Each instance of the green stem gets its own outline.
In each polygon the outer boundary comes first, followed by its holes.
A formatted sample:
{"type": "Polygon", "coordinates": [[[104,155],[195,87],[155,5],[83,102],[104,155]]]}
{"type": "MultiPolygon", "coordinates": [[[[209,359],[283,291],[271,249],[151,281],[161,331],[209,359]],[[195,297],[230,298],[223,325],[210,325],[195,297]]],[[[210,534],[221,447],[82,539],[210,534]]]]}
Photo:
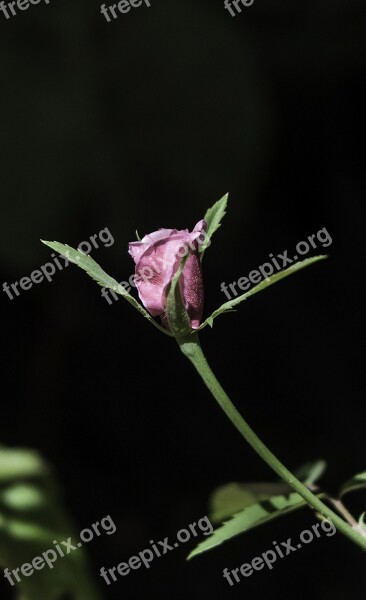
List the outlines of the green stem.
{"type": "Polygon", "coordinates": [[[314,509],[326,518],[330,519],[338,530],[366,551],[366,537],[362,537],[358,532],[342,519],[329,507],[325,504],[288,470],[266,446],[251,428],[237,410],[215,376],[207,362],[200,345],[198,334],[194,333],[188,336],[181,337],[177,336],[176,338],[182,352],[189,359],[220,406],[231,421],[244,438],[264,461],[272,468],[274,472],[288,484],[314,509]]]}

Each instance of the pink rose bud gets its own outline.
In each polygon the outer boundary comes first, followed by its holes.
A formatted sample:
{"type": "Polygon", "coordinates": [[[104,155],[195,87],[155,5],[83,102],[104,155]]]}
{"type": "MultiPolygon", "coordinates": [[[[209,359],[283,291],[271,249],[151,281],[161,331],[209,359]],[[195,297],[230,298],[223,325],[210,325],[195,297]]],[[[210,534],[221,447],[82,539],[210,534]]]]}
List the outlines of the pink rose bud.
{"type": "Polygon", "coordinates": [[[136,269],[135,281],[141,301],[145,307],[152,316],[160,316],[164,324],[166,324],[166,303],[169,286],[184,256],[189,255],[180,278],[180,290],[184,306],[190,320],[191,326],[194,330],[199,327],[202,316],[204,294],[203,287],[201,263],[199,255],[199,248],[206,240],[206,222],[201,220],[190,234],[189,230],[162,229],[147,235],[139,242],[133,242],[129,244],[129,252],[135,261],[136,269]]]}

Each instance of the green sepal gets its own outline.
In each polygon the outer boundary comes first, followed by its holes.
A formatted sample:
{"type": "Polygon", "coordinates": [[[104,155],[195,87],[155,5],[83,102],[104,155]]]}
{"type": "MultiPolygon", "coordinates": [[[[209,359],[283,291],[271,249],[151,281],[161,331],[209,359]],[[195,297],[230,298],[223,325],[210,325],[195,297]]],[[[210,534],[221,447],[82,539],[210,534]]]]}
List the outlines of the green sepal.
{"type": "Polygon", "coordinates": [[[189,318],[186,310],[184,306],[180,290],[179,281],[183,271],[186,262],[189,256],[189,254],[183,258],[177,271],[172,279],[167,296],[166,307],[166,315],[170,330],[176,338],[182,338],[187,336],[192,330],[189,318]]]}
{"type": "Polygon", "coordinates": [[[215,203],[212,207],[207,210],[204,219],[207,225],[206,238],[204,244],[201,244],[199,248],[199,252],[203,254],[206,249],[210,245],[213,234],[218,230],[221,225],[221,222],[224,217],[226,213],[227,204],[228,200],[228,194],[225,194],[222,198],[215,203]]]}

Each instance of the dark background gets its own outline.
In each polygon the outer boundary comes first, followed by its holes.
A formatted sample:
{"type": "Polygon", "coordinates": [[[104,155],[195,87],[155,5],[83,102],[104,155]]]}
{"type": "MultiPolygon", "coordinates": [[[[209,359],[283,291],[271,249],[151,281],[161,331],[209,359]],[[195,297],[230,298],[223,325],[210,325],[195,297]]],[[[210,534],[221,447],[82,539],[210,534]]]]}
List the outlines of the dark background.
{"type": "MultiPolygon", "coordinates": [[[[38,239],[58,240],[74,246],[108,226],[116,243],[92,254],[119,281],[133,274],[126,242],[160,227],[192,228],[218,198],[230,191],[229,211],[204,260],[207,315],[225,300],[219,284],[235,281],[266,261],[270,252],[292,251],[296,244],[325,226],[333,239],[328,259],[260,294],[203,332],[201,342],[216,373],[242,413],[289,468],[322,456],[330,462],[323,484],[334,492],[346,478],[366,468],[363,363],[364,284],[365,40],[366,12],[363,0],[324,0],[317,2],[259,0],[232,19],[221,1],[153,0],[151,8],[140,7],[108,24],[101,15],[99,2],[54,0],[48,6],[42,2],[8,21],[0,14],[0,61],[3,89],[0,99],[1,149],[1,221],[0,254],[1,281],[16,282],[48,261],[50,252],[38,239]]],[[[224,482],[273,480],[273,475],[233,429],[173,342],[153,329],[123,299],[109,307],[96,284],[73,265],[11,301],[3,292],[1,444],[36,448],[53,464],[64,490],[65,504],[81,529],[110,513],[118,527],[116,535],[102,537],[87,546],[97,581],[100,566],[113,567],[148,546],[148,542],[170,536],[207,513],[207,498],[213,489],[224,482]]],[[[271,547],[273,540],[283,541],[315,523],[315,517],[307,509],[248,533],[188,563],[184,560],[194,541],[104,589],[105,598],[255,597],[329,599],[360,596],[365,565],[362,552],[340,535],[320,540],[231,588],[222,577],[223,567],[235,568],[271,547]]],[[[349,500],[356,513],[366,508],[363,493],[349,500]]],[[[8,582],[0,582],[1,598],[10,599],[8,582]]]]}

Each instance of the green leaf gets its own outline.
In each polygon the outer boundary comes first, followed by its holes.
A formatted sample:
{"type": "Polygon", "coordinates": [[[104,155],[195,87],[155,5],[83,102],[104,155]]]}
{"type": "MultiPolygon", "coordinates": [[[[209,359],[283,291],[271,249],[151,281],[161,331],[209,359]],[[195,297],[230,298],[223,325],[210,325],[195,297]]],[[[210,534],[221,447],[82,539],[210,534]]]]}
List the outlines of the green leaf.
{"type": "Polygon", "coordinates": [[[319,480],[326,470],[327,464],[324,460],[319,460],[314,462],[309,462],[299,468],[295,472],[296,477],[302,481],[306,486],[312,486],[315,482],[319,480]]]}
{"type": "Polygon", "coordinates": [[[339,492],[339,497],[341,498],[345,495],[351,492],[366,488],[366,471],[358,474],[344,484],[342,486],[339,492]]]}
{"type": "Polygon", "coordinates": [[[40,240],[46,245],[66,258],[71,262],[75,264],[85,271],[85,272],[101,286],[112,290],[123,297],[136,309],[152,324],[162,332],[170,336],[172,335],[168,330],[160,326],[138,301],[126,291],[124,287],[119,284],[116,280],[108,275],[90,256],[85,254],[78,250],[76,250],[69,246],[61,244],[57,242],[52,242],[40,240]]]}
{"type": "Polygon", "coordinates": [[[294,492],[287,496],[275,496],[268,500],[263,505],[259,503],[250,506],[232,517],[232,519],[226,522],[220,527],[214,531],[212,535],[202,542],[189,554],[188,559],[192,558],[223,543],[232,538],[253,528],[289,513],[302,507],[307,505],[306,501],[298,494],[294,492]]]}
{"type": "Polygon", "coordinates": [[[0,483],[1,487],[5,483],[9,483],[20,478],[29,477],[41,477],[47,475],[49,470],[46,464],[37,452],[23,449],[14,449],[10,452],[4,447],[0,445],[0,483]]]}
{"type": "Polygon", "coordinates": [[[218,229],[221,225],[221,222],[226,213],[227,204],[228,198],[228,194],[225,194],[222,198],[215,203],[210,209],[208,209],[204,217],[207,224],[206,240],[205,243],[200,246],[200,252],[203,253],[207,248],[210,244],[210,241],[213,235],[218,229]]]}
{"type": "Polygon", "coordinates": [[[362,530],[366,531],[366,524],[365,522],[366,512],[363,512],[360,516],[358,522],[358,523],[362,530]]]}
{"type": "Polygon", "coordinates": [[[282,482],[277,483],[231,483],[220,487],[214,491],[210,499],[210,521],[214,523],[220,523],[224,520],[240,512],[244,509],[252,505],[269,499],[277,495],[287,494],[290,489],[288,485],[282,482]]]}
{"type": "MultiPolygon", "coordinates": [[[[55,548],[54,539],[63,548],[61,543],[70,537],[75,547],[79,538],[75,531],[75,527],[60,502],[57,485],[52,470],[36,452],[29,450],[0,447],[0,564],[2,568],[11,570],[19,568],[25,563],[31,563],[35,557],[42,557],[43,553],[55,548]]],[[[62,600],[65,596],[78,600],[100,600],[100,596],[95,586],[95,582],[88,565],[84,548],[77,548],[57,559],[52,570],[46,564],[42,570],[34,572],[31,577],[23,577],[19,583],[13,578],[21,598],[28,600],[39,600],[43,598],[50,600],[62,600]]]]}
{"type": "MultiPolygon", "coordinates": [[[[210,522],[218,523],[231,516],[254,504],[268,500],[275,496],[288,494],[293,490],[290,486],[281,480],[274,482],[268,482],[230,483],[222,486],[215,490],[211,496],[210,501],[210,522]]],[[[294,471],[296,476],[307,486],[312,486],[321,476],[324,472],[327,464],[322,460],[317,461],[307,463],[294,471]]]]}
{"type": "Polygon", "coordinates": [[[323,256],[316,256],[297,263],[286,269],[269,277],[244,294],[223,304],[220,308],[214,311],[211,316],[206,319],[200,326],[198,330],[202,329],[208,325],[213,326],[213,322],[216,317],[225,312],[232,311],[233,308],[245,300],[288,276],[293,274],[327,257],[322,255],[323,256]]]}

